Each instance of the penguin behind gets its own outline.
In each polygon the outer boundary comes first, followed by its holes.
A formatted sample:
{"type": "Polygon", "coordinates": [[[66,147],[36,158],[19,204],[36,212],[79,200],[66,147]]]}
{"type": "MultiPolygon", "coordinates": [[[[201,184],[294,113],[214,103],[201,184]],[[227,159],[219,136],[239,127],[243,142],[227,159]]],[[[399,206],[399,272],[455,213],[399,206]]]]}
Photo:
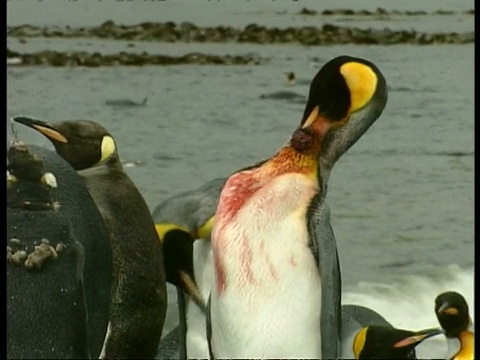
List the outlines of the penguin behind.
{"type": "Polygon", "coordinates": [[[367,60],[342,55],[326,63],[312,80],[309,95],[301,121],[288,142],[269,159],[258,166],[232,174],[222,189],[212,231],[212,245],[215,274],[210,297],[210,307],[207,322],[208,335],[213,357],[309,358],[339,358],[341,347],[340,339],[341,315],[341,277],[335,238],[330,222],[329,208],[325,200],[329,175],[335,163],[369,128],[380,116],[387,102],[387,90],[385,78],[377,67],[367,60]]]}
{"type": "Polygon", "coordinates": [[[473,323],[469,313],[469,307],[464,297],[459,292],[449,291],[440,294],[436,297],[434,310],[439,323],[444,330],[447,341],[447,354],[446,359],[461,360],[472,360],[474,357],[474,334],[473,323]]]}
{"type": "Polygon", "coordinates": [[[177,300],[179,316],[179,324],[178,335],[180,358],[208,358],[208,350],[205,331],[205,303],[211,288],[213,271],[212,256],[210,242],[210,236],[213,219],[220,192],[227,178],[218,178],[210,181],[200,187],[171,196],[160,203],[154,210],[152,215],[154,219],[159,236],[164,244],[165,264],[168,281],[177,287],[177,300]]]}
{"type": "Polygon", "coordinates": [[[9,146],[7,153],[7,332],[7,358],[64,359],[95,358],[99,356],[106,332],[109,315],[110,291],[112,276],[112,260],[108,235],[102,218],[86,187],[74,170],[54,152],[48,149],[16,142],[9,146]]]}
{"type": "Polygon", "coordinates": [[[18,117],[13,120],[35,129],[47,137],[53,144],[58,154],[66,160],[81,176],[102,215],[110,235],[113,256],[114,278],[110,318],[104,353],[105,358],[151,359],[155,357],[161,336],[166,313],[167,299],[162,246],[160,242],[147,204],[134,184],[123,170],[113,137],[98,123],[86,120],[61,121],[48,123],[24,117],[18,117]]]}

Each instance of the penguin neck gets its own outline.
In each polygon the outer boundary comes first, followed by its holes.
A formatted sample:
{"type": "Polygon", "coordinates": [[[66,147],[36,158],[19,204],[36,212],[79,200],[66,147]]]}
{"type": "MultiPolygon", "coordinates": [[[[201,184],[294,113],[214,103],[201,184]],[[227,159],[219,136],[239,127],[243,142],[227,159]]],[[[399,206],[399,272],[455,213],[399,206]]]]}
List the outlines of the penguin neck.
{"type": "Polygon", "coordinates": [[[464,330],[456,337],[447,337],[447,346],[448,348],[447,359],[458,360],[473,360],[474,348],[474,333],[468,330],[464,330]]]}
{"type": "Polygon", "coordinates": [[[123,172],[123,166],[117,156],[110,156],[109,158],[102,162],[97,163],[90,167],[83,169],[77,170],[77,174],[78,173],[83,176],[90,176],[96,174],[100,174],[107,173],[112,171],[116,171],[123,172]]]}

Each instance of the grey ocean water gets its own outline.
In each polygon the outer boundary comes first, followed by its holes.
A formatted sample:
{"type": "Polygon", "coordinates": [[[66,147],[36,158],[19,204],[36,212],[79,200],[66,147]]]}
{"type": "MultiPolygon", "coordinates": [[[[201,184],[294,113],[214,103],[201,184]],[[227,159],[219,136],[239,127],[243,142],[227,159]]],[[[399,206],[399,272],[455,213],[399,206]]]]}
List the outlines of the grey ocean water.
{"type": "MultiPolygon", "coordinates": [[[[332,210],[332,221],[339,247],[344,289],[344,302],[366,305],[382,313],[396,326],[413,329],[437,325],[432,306],[435,296],[442,291],[455,290],[464,294],[473,311],[474,220],[474,45],[331,46],[138,43],[136,49],[179,55],[194,51],[223,54],[255,53],[273,59],[267,66],[182,66],[85,68],[7,67],[7,117],[24,115],[51,120],[86,118],[100,122],[117,138],[121,159],[138,165],[125,168],[144,196],[151,210],[166,197],[198,186],[216,177],[226,176],[237,169],[272,155],[289,137],[303,113],[303,104],[290,101],[259,98],[278,91],[290,91],[307,96],[308,85],[287,86],[282,72],[294,71],[300,79],[310,80],[321,65],[333,57],[344,54],[363,57],[372,61],[383,71],[390,88],[388,104],[380,119],[339,161],[332,172],[327,198],[332,210]],[[105,105],[106,99],[127,98],[141,101],[146,95],[149,99],[146,107],[114,108],[105,105]]],[[[190,21],[199,25],[230,24],[240,26],[255,22],[267,25],[302,25],[326,19],[294,16],[303,7],[317,9],[347,8],[374,10],[380,6],[388,10],[469,10],[474,8],[474,1],[417,1],[387,2],[323,1],[321,7],[312,1],[233,2],[137,1],[63,2],[45,1],[9,1],[7,7],[7,25],[23,24],[87,26],[100,24],[109,19],[126,24],[147,21],[190,21]]],[[[427,31],[473,31],[473,16],[466,19],[452,17],[452,24],[445,23],[449,17],[399,20],[380,26],[427,31]]],[[[28,49],[92,46],[115,52],[122,50],[126,43],[76,39],[68,41],[28,39],[28,49]]],[[[18,133],[23,140],[48,145],[43,137],[26,128],[18,127],[18,133]]],[[[170,307],[164,334],[176,324],[175,294],[170,288],[170,307]]],[[[359,20],[355,26],[374,27],[378,23],[359,20]]],[[[8,39],[9,44],[16,44],[16,39],[8,39]]]]}

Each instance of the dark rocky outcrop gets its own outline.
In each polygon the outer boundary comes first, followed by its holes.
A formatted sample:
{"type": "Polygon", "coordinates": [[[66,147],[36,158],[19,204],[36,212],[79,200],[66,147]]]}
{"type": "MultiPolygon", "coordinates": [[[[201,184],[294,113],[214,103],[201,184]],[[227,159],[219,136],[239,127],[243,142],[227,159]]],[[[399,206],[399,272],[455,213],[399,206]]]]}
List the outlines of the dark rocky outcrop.
{"type": "Polygon", "coordinates": [[[52,66],[80,66],[89,67],[112,66],[174,65],[186,64],[217,65],[238,65],[251,64],[256,65],[263,64],[270,61],[256,56],[228,55],[214,55],[198,53],[191,53],[181,56],[172,56],[143,53],[133,53],[121,52],[117,54],[103,54],[96,52],[92,53],[84,52],[60,52],[48,50],[34,53],[21,53],[13,51],[7,48],[7,64],[21,66],[45,65],[52,66]]]}
{"type": "Polygon", "coordinates": [[[382,29],[348,27],[328,24],[318,27],[313,26],[281,28],[267,27],[256,24],[250,24],[241,30],[228,26],[206,27],[200,27],[188,22],[177,24],[172,22],[160,23],[147,22],[129,26],[116,24],[112,21],[107,21],[98,27],[86,28],[42,28],[29,25],[24,25],[7,28],[7,36],[25,39],[29,37],[64,38],[93,38],[135,41],[183,42],[208,43],[245,43],[268,44],[297,43],[305,45],[358,44],[376,44],[383,45],[406,44],[461,44],[474,42],[474,31],[464,33],[450,32],[424,33],[413,30],[392,30],[388,28],[382,29]]]}

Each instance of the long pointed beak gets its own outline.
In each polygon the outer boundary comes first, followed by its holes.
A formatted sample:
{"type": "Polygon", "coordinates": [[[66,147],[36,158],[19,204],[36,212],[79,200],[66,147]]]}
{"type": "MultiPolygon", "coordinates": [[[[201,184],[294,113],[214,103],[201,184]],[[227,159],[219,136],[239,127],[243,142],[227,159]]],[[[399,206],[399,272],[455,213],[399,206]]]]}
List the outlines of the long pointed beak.
{"type": "Polygon", "coordinates": [[[443,329],[439,328],[429,328],[431,329],[427,329],[419,331],[414,335],[401,340],[394,344],[393,347],[398,348],[407,346],[420,343],[421,342],[428,338],[444,333],[443,329]]]}
{"type": "Polygon", "coordinates": [[[58,131],[46,123],[46,122],[22,116],[12,118],[13,122],[14,121],[22,124],[34,129],[51,139],[59,142],[66,143],[68,142],[67,138],[58,131]]]}

